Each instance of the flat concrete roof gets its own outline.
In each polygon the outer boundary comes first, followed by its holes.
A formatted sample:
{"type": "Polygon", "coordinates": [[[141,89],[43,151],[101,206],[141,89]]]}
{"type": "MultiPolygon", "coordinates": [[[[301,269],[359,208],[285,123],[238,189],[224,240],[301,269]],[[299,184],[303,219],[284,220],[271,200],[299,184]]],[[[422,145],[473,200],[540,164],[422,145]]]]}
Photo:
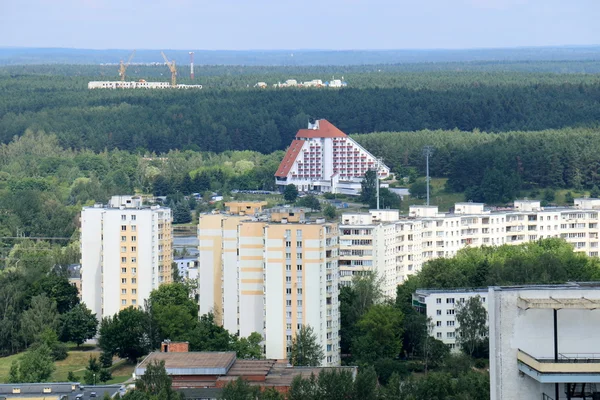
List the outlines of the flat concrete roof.
{"type": "Polygon", "coordinates": [[[551,297],[545,298],[525,298],[519,297],[517,304],[518,307],[524,310],[531,309],[583,309],[592,310],[600,308],[600,299],[589,299],[584,297],[560,298],[551,297]]]}
{"type": "Polygon", "coordinates": [[[148,365],[155,361],[159,362],[164,360],[167,373],[171,375],[226,375],[229,370],[236,360],[236,352],[187,352],[175,353],[153,352],[146,357],[136,368],[136,375],[143,375],[148,365]]]}

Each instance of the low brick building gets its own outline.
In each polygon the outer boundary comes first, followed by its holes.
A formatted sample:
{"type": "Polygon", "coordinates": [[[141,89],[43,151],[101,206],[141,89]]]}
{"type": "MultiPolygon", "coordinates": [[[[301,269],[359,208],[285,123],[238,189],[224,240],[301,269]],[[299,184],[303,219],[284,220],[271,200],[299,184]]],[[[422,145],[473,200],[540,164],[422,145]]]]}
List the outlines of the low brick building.
{"type": "Polygon", "coordinates": [[[236,352],[174,352],[155,352],[148,355],[135,369],[135,376],[140,376],[144,374],[147,366],[156,361],[160,362],[164,360],[166,372],[171,376],[174,389],[182,391],[187,398],[200,398],[207,399],[218,398],[222,388],[228,383],[240,377],[252,385],[256,385],[262,388],[272,388],[283,393],[287,392],[295,376],[300,375],[306,378],[312,374],[318,375],[322,370],[349,370],[355,378],[357,371],[357,367],[292,367],[284,361],[268,360],[252,360],[236,359],[236,352]]]}

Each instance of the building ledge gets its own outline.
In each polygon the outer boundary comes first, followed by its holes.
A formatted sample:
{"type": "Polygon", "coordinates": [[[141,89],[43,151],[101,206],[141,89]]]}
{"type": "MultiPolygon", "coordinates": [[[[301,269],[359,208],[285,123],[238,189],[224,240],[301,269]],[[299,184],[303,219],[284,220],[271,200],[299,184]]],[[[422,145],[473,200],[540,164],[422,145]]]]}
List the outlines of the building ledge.
{"type": "Polygon", "coordinates": [[[557,363],[554,359],[542,358],[536,358],[521,350],[518,350],[517,358],[519,370],[523,373],[542,383],[600,383],[600,354],[592,355],[581,355],[581,357],[561,355],[557,363]]]}

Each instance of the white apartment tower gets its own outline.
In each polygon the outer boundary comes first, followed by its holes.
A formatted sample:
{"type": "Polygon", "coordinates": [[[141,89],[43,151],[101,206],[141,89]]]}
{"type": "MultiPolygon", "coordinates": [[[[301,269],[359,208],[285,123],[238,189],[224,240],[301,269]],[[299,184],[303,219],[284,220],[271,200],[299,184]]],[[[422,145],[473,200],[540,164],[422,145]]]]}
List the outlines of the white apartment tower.
{"type": "Polygon", "coordinates": [[[313,191],[352,194],[358,194],[361,188],[360,184],[365,173],[369,170],[377,170],[379,179],[387,178],[390,173],[390,169],[378,160],[369,152],[339,129],[325,119],[320,119],[313,124],[309,123],[308,128],[299,130],[287,151],[275,175],[277,184],[282,189],[289,184],[297,185],[299,191],[313,191]]]}
{"type": "Polygon", "coordinates": [[[143,206],[141,198],[132,196],[113,196],[108,205],[96,205],[92,207],[84,207],[81,214],[81,261],[82,299],[99,319],[108,316],[112,316],[124,308],[132,306],[136,307],[143,306],[151,291],[160,285],[171,281],[172,244],[171,209],[158,206],[143,206]]]}
{"type": "Polygon", "coordinates": [[[200,269],[199,274],[200,314],[214,312],[217,322],[231,332],[246,336],[253,332],[260,332],[265,340],[265,356],[272,359],[287,359],[293,337],[304,324],[312,327],[322,345],[324,356],[321,365],[332,366],[340,365],[339,341],[338,266],[338,232],[336,223],[327,223],[323,220],[305,221],[302,213],[292,209],[271,212],[268,218],[256,218],[221,214],[201,215],[198,228],[200,269]]]}

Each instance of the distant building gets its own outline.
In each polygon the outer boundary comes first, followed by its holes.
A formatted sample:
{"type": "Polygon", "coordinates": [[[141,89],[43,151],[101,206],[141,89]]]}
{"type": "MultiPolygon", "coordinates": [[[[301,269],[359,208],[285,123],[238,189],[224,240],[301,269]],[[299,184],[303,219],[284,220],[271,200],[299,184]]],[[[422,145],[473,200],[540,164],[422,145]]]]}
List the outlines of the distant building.
{"type": "Polygon", "coordinates": [[[324,351],[323,365],[340,365],[339,338],[338,267],[338,231],[336,223],[329,223],[322,220],[307,220],[300,209],[285,208],[277,210],[269,210],[259,217],[219,214],[201,215],[199,221],[199,250],[200,270],[199,274],[200,314],[214,312],[218,323],[231,332],[245,337],[254,332],[260,332],[265,340],[266,358],[287,359],[291,348],[292,339],[303,325],[311,325],[324,351]]]}
{"type": "Polygon", "coordinates": [[[597,337],[600,330],[600,282],[588,283],[574,283],[561,285],[505,287],[490,287],[488,296],[490,353],[490,382],[491,400],[537,399],[549,400],[570,399],[600,399],[600,342],[597,337]]]}
{"type": "Polygon", "coordinates": [[[178,84],[174,87],[168,82],[148,82],[144,80],[138,81],[92,81],[88,82],[88,89],[92,90],[93,89],[169,89],[173,88],[180,89],[202,89],[202,85],[196,85],[178,84]]]}
{"type": "Polygon", "coordinates": [[[293,184],[297,186],[299,191],[310,191],[340,193],[355,195],[360,194],[362,178],[367,171],[376,169],[379,179],[387,178],[390,174],[390,169],[378,160],[370,153],[360,145],[325,119],[320,119],[313,124],[309,124],[308,129],[302,129],[298,131],[275,174],[276,183],[282,191],[286,185],[293,184]]]}
{"type": "Polygon", "coordinates": [[[435,290],[419,289],[412,295],[412,304],[417,310],[426,315],[433,325],[433,329],[430,333],[433,337],[441,341],[445,344],[453,351],[459,351],[456,339],[456,331],[460,325],[456,319],[456,307],[473,297],[479,296],[483,306],[487,311],[487,301],[488,289],[451,289],[435,290]]]}
{"type": "Polygon", "coordinates": [[[74,286],[77,290],[80,301],[82,298],[81,291],[82,293],[81,280],[81,264],[72,264],[68,266],[67,270],[69,283],[74,286]]]}
{"type": "Polygon", "coordinates": [[[171,282],[172,278],[171,266],[172,258],[172,215],[170,209],[158,206],[144,206],[140,197],[133,196],[113,196],[108,205],[96,205],[92,207],[84,207],[81,214],[81,269],[82,299],[99,319],[116,314],[122,309],[132,306],[138,307],[143,306],[151,291],[163,283],[171,282]]]}

